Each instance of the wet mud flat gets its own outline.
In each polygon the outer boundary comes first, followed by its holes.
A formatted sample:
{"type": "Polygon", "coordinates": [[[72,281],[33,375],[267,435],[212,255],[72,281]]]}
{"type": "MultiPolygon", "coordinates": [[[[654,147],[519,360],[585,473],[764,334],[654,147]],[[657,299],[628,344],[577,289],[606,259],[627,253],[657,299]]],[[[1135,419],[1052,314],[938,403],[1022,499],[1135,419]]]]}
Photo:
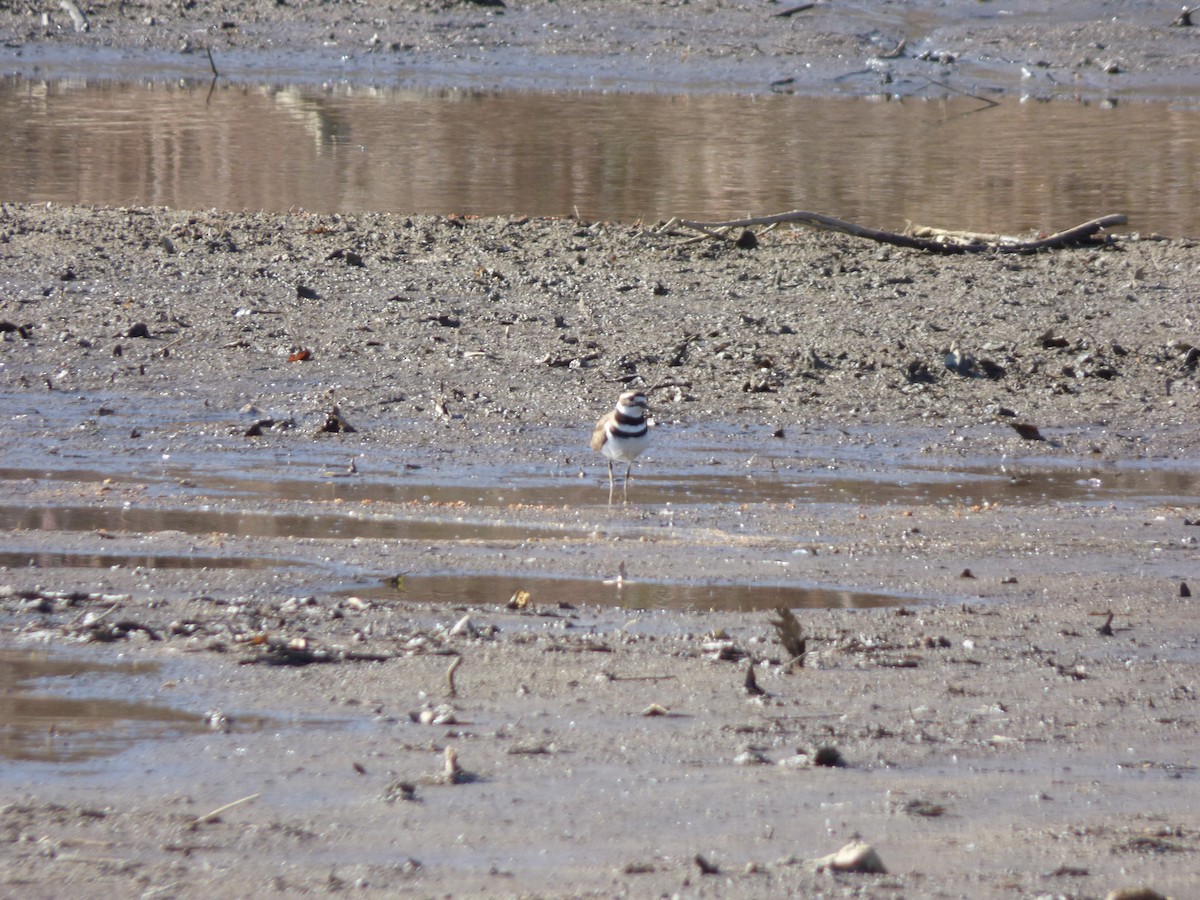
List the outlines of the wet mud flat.
{"type": "Polygon", "coordinates": [[[1035,256],[938,259],[810,233],[767,236],[756,251],[655,235],[640,227],[548,220],[242,214],[5,205],[0,211],[4,306],[0,504],[6,523],[0,621],[6,648],[80,651],[95,660],[161,662],[145,697],[207,723],[204,732],[135,741],[96,773],[16,781],[0,814],[2,884],[33,897],[155,892],[184,896],[357,888],[368,893],[640,894],[699,891],[745,895],[1008,896],[1013,892],[1094,896],[1139,883],[1187,897],[1200,830],[1195,766],[1196,584],[1196,252],[1192,242],[1135,239],[1035,256]],[[657,420],[653,447],[634,470],[630,507],[607,508],[604,469],[584,447],[592,423],[628,382],[645,382],[657,420]],[[716,610],[581,602],[572,585],[614,583],[623,568],[627,581],[717,587],[716,610]],[[754,588],[823,590],[824,607],[795,606],[809,655],[793,669],[764,608],[721,602],[720,586],[739,596],[754,588]],[[888,874],[833,874],[808,865],[860,835],[877,848],[888,874]],[[495,596],[434,597],[422,581],[457,573],[495,582],[495,596]]]}
{"type": "MultiPolygon", "coordinates": [[[[110,595],[30,593],[5,598],[6,638],[34,648],[89,640],[89,657],[166,661],[153,701],[206,722],[207,733],[141,741],[86,771],[22,782],[18,764],[3,815],[5,885],[32,896],[83,896],[96,890],[163,890],[182,896],[244,891],[248,876],[286,893],[354,886],[369,895],[517,893],[631,895],[702,889],[761,896],[853,892],[872,897],[923,894],[994,896],[1053,890],[1098,897],[1117,885],[1150,884],[1170,895],[1187,897],[1196,847],[1193,678],[1198,657],[1191,603],[1138,579],[1108,576],[1103,597],[1117,612],[1108,634],[1100,605],[1075,599],[911,605],[878,612],[799,610],[809,656],[792,671],[766,615],[622,610],[543,603],[522,610],[402,603],[194,598],[143,605],[110,595]],[[875,845],[888,874],[833,874],[812,864],[859,835],[875,845]],[[139,627],[122,634],[119,623],[135,617],[139,627]]],[[[1046,582],[1021,576],[1027,591],[1046,582]]]]}

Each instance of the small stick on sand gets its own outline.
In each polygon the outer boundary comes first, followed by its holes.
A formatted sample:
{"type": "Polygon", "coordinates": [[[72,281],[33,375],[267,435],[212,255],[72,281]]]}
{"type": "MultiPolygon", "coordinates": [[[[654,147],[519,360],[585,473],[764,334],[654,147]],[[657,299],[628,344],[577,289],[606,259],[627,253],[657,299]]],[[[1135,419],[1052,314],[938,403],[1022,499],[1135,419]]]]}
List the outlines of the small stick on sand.
{"type": "Polygon", "coordinates": [[[462,656],[456,656],[449,666],[446,674],[446,678],[448,691],[448,696],[452,698],[457,697],[457,693],[454,679],[456,671],[462,662],[462,656]]]}
{"type": "Polygon", "coordinates": [[[189,830],[195,830],[201,825],[213,820],[223,813],[242,804],[255,800],[261,796],[261,791],[244,797],[226,804],[210,812],[195,819],[189,826],[189,830]]]}
{"type": "Polygon", "coordinates": [[[794,15],[811,9],[816,6],[816,2],[806,2],[793,6],[772,14],[772,17],[788,18],[794,15]]]}

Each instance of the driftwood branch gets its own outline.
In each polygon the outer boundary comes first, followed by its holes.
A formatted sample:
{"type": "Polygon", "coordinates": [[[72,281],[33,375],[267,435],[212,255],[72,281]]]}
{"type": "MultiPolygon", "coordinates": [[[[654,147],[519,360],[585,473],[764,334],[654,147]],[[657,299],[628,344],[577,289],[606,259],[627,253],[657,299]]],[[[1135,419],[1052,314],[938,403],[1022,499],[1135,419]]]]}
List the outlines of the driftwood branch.
{"type": "Polygon", "coordinates": [[[991,251],[1005,253],[1030,253],[1076,245],[1087,242],[1102,229],[1127,224],[1127,218],[1124,214],[1107,215],[1040,239],[1030,241],[986,240],[961,243],[943,239],[930,239],[869,228],[819,213],[798,210],[774,215],[717,222],[705,222],[679,220],[678,224],[714,238],[732,239],[718,232],[728,229],[743,229],[755,226],[772,226],[784,223],[804,225],[815,229],[842,233],[897,246],[943,254],[958,254],[991,251]]]}

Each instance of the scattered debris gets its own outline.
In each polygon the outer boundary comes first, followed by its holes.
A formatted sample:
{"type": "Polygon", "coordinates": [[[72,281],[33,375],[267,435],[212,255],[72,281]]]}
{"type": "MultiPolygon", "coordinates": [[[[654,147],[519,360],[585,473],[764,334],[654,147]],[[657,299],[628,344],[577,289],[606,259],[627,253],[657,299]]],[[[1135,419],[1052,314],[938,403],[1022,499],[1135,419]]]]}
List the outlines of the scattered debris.
{"type": "MultiPolygon", "coordinates": [[[[947,233],[931,239],[869,228],[830,216],[806,210],[794,210],[784,213],[717,222],[702,222],[680,219],[672,220],[672,224],[695,230],[708,237],[728,240],[726,231],[736,228],[741,229],[753,226],[776,226],[786,223],[792,223],[816,229],[841,233],[890,245],[922,250],[937,254],[1002,253],[1029,254],[1051,249],[1079,246],[1103,246],[1109,239],[1100,234],[1104,229],[1127,224],[1127,216],[1120,214],[1102,216],[1066,230],[1030,241],[1011,241],[1003,239],[979,240],[974,236],[964,241],[953,240],[947,233]]],[[[894,53],[904,51],[901,45],[894,53]]]]}
{"type": "Polygon", "coordinates": [[[777,611],[778,619],[768,619],[769,623],[776,629],[778,638],[789,656],[788,667],[803,667],[807,652],[806,641],[802,627],[790,609],[781,606],[777,611]]]}
{"type": "Polygon", "coordinates": [[[384,798],[386,802],[392,803],[398,800],[408,802],[419,802],[416,792],[416,786],[411,782],[400,780],[396,780],[388,784],[385,790],[384,798]]]}
{"type": "Polygon", "coordinates": [[[1061,877],[1087,877],[1090,873],[1088,868],[1068,865],[1061,865],[1052,871],[1043,873],[1042,877],[1046,878],[1061,877]]]}
{"type": "Polygon", "coordinates": [[[255,793],[226,804],[193,820],[189,826],[189,830],[196,830],[201,825],[219,820],[220,815],[238,806],[258,799],[262,793],[255,793]]]}
{"type": "Polygon", "coordinates": [[[308,639],[304,638],[285,639],[261,635],[252,637],[247,641],[250,645],[262,648],[258,655],[240,661],[244,665],[261,664],[287,666],[303,666],[313,664],[329,664],[343,662],[382,662],[391,659],[390,655],[318,648],[310,647],[308,639]]]}
{"type": "Polygon", "coordinates": [[[204,720],[211,730],[226,734],[231,733],[233,726],[233,720],[220,709],[211,709],[205,713],[204,720]]]}
{"type": "Polygon", "coordinates": [[[324,423],[319,430],[319,433],[341,433],[345,434],[356,433],[357,429],[348,422],[342,415],[336,404],[327,415],[324,423]]]}
{"type": "Polygon", "coordinates": [[[444,766],[442,772],[427,778],[427,783],[436,784],[464,784],[478,780],[479,776],[461,768],[459,764],[457,750],[451,746],[446,746],[444,753],[444,766]]]}
{"type": "Polygon", "coordinates": [[[922,799],[913,799],[906,802],[902,808],[907,815],[929,818],[941,817],[945,813],[946,809],[943,805],[922,799]]]}
{"type": "Polygon", "coordinates": [[[338,249],[329,254],[327,259],[331,260],[336,259],[342,259],[347,265],[355,267],[365,268],[365,263],[362,256],[358,253],[352,250],[346,249],[338,249]]]}
{"type": "Polygon", "coordinates": [[[1168,897],[1148,887],[1140,886],[1139,887],[1115,889],[1111,891],[1106,895],[1105,900],[1169,900],[1168,897]]]}
{"type": "Polygon", "coordinates": [[[812,9],[816,6],[816,2],[805,2],[798,5],[792,6],[771,14],[772,17],[787,18],[799,13],[812,9]]]}
{"type": "Polygon", "coordinates": [[[702,875],[707,876],[720,875],[720,870],[718,866],[710,862],[702,855],[698,853],[694,856],[694,861],[698,867],[702,875]]]}
{"type": "Polygon", "coordinates": [[[701,646],[704,652],[710,654],[712,659],[719,661],[739,661],[748,656],[747,652],[738,647],[732,640],[716,640],[707,642],[701,646]]]}
{"type": "Polygon", "coordinates": [[[650,874],[657,871],[656,867],[653,863],[643,862],[630,862],[623,867],[622,873],[628,875],[650,874]]]}
{"type": "Polygon", "coordinates": [[[1032,424],[1023,422],[1008,423],[1017,433],[1023,439],[1031,441],[1042,441],[1046,440],[1038,428],[1038,427],[1032,424]]]}
{"type": "Polygon", "coordinates": [[[747,693],[754,696],[764,696],[767,692],[758,685],[755,674],[753,658],[749,662],[744,681],[744,687],[747,693]]]}
{"type": "Polygon", "coordinates": [[[436,726],[458,724],[456,711],[450,704],[440,704],[435,707],[427,707],[418,711],[409,712],[409,719],[416,724],[436,726]]]}
{"type": "Polygon", "coordinates": [[[1079,664],[1069,666],[1058,663],[1052,659],[1048,659],[1047,664],[1056,670],[1058,674],[1079,681],[1086,680],[1088,677],[1086,670],[1083,665],[1079,664]]]}
{"type": "Polygon", "coordinates": [[[838,749],[832,746],[827,745],[817,748],[812,757],[813,765],[819,767],[846,767],[847,763],[838,749]]]}
{"type": "Polygon", "coordinates": [[[824,745],[811,752],[798,751],[795,755],[780,760],[778,765],[782,767],[799,769],[820,767],[837,768],[844,768],[848,765],[838,750],[832,746],[824,745]]]}
{"type": "Polygon", "coordinates": [[[871,845],[860,841],[854,841],[832,854],[815,860],[810,863],[818,873],[827,870],[838,872],[872,874],[886,874],[887,870],[880,857],[871,845]]]}
{"type": "Polygon", "coordinates": [[[83,627],[88,634],[88,640],[95,642],[108,643],[127,638],[133,632],[144,633],[150,641],[156,642],[163,640],[157,631],[143,624],[129,620],[125,620],[113,623],[94,622],[83,627]]]}
{"type": "Polygon", "coordinates": [[[294,425],[294,421],[290,419],[278,420],[271,418],[263,418],[258,420],[248,427],[243,434],[247,437],[253,437],[262,436],[266,430],[278,432],[283,432],[291,429],[294,425]]]}
{"type": "Polygon", "coordinates": [[[755,747],[749,747],[737,755],[733,759],[733,764],[738,766],[759,765],[766,765],[770,763],[770,760],[763,751],[755,747]]]}
{"type": "Polygon", "coordinates": [[[8,321],[0,321],[0,334],[18,333],[21,338],[26,340],[30,339],[32,326],[26,325],[18,325],[8,321]]]}
{"type": "Polygon", "coordinates": [[[747,250],[756,249],[759,245],[759,241],[757,235],[752,231],[748,229],[742,231],[734,241],[734,245],[740,249],[747,250]]]}
{"type": "Polygon", "coordinates": [[[72,0],[59,0],[59,5],[68,15],[71,18],[74,30],[80,33],[89,31],[90,26],[87,18],[85,14],[77,4],[72,0]]]}

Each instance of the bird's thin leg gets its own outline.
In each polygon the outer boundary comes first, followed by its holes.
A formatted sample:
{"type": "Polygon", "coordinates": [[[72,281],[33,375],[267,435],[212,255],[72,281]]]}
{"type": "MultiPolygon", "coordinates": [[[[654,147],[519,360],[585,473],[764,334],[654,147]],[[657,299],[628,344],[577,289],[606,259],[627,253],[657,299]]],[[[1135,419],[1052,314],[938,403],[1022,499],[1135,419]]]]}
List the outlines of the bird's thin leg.
{"type": "Polygon", "coordinates": [[[623,489],[623,501],[627,506],[628,500],[628,486],[631,476],[632,461],[627,467],[627,471],[624,482],[623,489]]]}
{"type": "Polygon", "coordinates": [[[609,498],[608,502],[610,507],[613,503],[614,485],[613,465],[611,459],[608,462],[608,472],[610,487],[609,498]]]}

